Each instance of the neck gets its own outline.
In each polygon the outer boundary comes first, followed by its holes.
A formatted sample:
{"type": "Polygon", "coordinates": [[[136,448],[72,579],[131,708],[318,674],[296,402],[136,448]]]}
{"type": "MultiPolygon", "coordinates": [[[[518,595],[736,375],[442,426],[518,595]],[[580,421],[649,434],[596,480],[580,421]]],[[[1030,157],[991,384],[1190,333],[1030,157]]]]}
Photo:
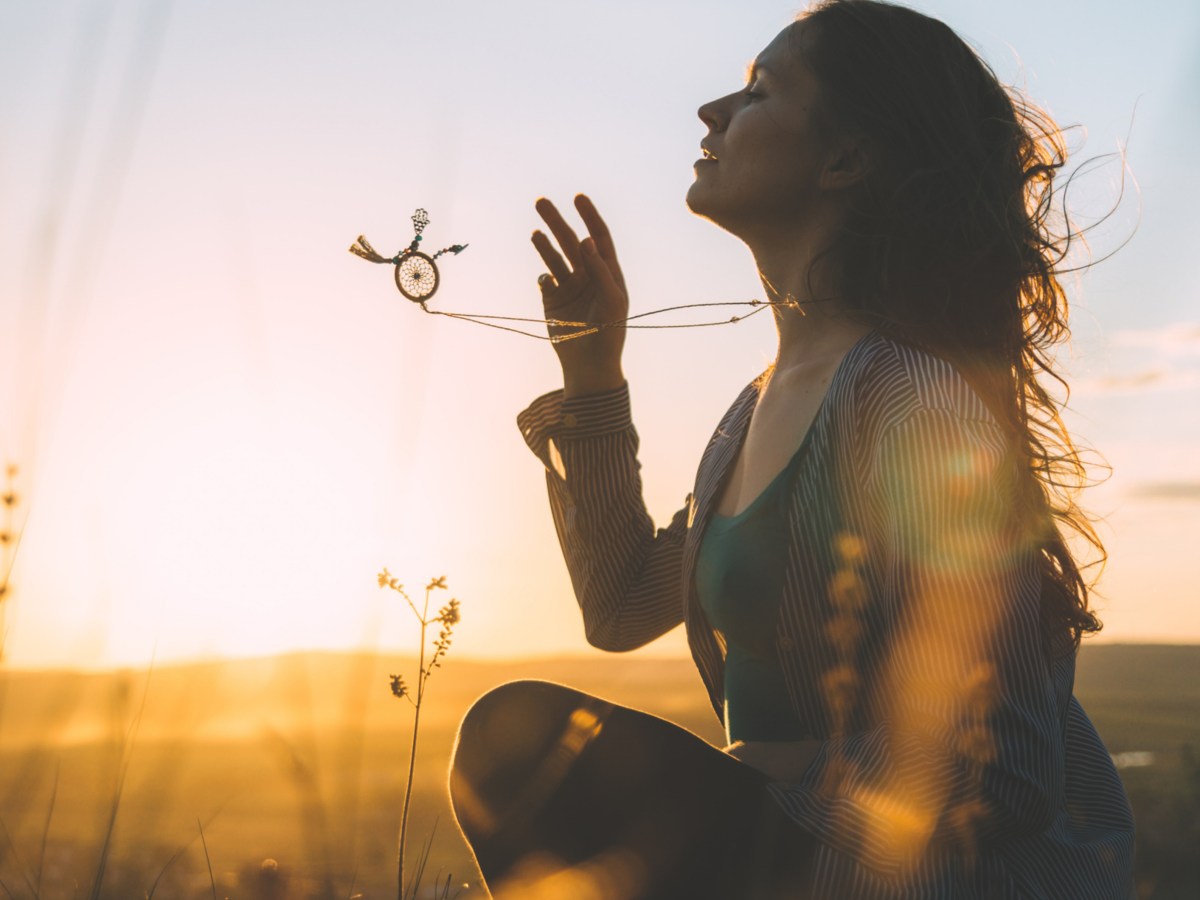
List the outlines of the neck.
{"type": "Polygon", "coordinates": [[[822,277],[823,266],[818,268],[809,279],[808,274],[815,253],[812,249],[817,242],[800,240],[752,247],[767,298],[777,302],[792,298],[797,306],[777,305],[773,309],[778,338],[778,348],[774,365],[775,372],[822,367],[832,361],[836,362],[870,328],[851,313],[837,287],[827,276],[822,277]]]}

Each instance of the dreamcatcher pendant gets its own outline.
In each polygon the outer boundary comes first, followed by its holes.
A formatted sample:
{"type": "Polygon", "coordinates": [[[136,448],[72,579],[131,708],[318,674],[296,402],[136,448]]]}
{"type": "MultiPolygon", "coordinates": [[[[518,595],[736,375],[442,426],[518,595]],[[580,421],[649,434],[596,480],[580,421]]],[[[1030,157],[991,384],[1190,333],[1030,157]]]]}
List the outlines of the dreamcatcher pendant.
{"type": "Polygon", "coordinates": [[[348,250],[361,258],[376,263],[389,263],[395,266],[395,282],[398,289],[406,298],[421,305],[433,295],[439,286],[440,278],[435,260],[446,253],[459,254],[469,245],[453,245],[438,251],[431,256],[419,250],[423,231],[430,221],[427,210],[417,209],[412,217],[415,235],[409,246],[391,258],[380,255],[362,235],[348,250]]]}

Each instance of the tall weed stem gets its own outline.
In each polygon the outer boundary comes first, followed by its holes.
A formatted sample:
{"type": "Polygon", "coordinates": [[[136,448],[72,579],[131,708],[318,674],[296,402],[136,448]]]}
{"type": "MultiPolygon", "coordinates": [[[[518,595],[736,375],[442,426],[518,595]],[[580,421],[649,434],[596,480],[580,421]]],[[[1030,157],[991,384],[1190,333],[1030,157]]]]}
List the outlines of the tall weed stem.
{"type": "Polygon", "coordinates": [[[393,695],[399,699],[406,699],[414,708],[413,728],[409,762],[402,808],[397,858],[397,900],[405,900],[406,895],[416,898],[419,888],[420,874],[412,880],[411,891],[406,890],[404,880],[407,828],[415,770],[421,711],[425,696],[426,684],[434,669],[440,667],[442,658],[450,646],[453,627],[460,619],[459,601],[452,599],[432,617],[428,613],[431,593],[436,589],[446,590],[445,576],[436,578],[426,585],[423,605],[420,611],[401,584],[384,568],[378,576],[379,587],[397,591],[405,600],[420,624],[419,651],[419,671],[415,686],[415,698],[401,675],[389,675],[390,687],[393,695]],[[433,652],[426,664],[426,648],[428,627],[436,622],[442,626],[433,645],[433,652]]]}

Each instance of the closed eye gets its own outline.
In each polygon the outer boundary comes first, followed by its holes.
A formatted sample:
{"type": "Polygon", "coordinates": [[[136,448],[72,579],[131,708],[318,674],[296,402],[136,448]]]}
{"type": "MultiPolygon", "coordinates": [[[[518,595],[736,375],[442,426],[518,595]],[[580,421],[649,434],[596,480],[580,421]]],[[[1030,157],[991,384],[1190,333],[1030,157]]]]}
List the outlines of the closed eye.
{"type": "Polygon", "coordinates": [[[742,93],[748,98],[752,100],[759,99],[764,96],[762,92],[757,89],[760,83],[761,77],[765,74],[769,75],[769,71],[766,66],[760,65],[756,60],[747,67],[745,75],[746,85],[742,93]]]}

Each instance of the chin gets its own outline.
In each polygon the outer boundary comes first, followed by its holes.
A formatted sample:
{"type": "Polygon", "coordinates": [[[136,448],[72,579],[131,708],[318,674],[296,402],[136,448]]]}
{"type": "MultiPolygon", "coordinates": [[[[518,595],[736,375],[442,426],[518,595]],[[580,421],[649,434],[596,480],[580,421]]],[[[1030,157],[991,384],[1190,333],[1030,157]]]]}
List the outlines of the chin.
{"type": "Polygon", "coordinates": [[[697,182],[693,182],[685,196],[685,202],[689,210],[694,214],[718,223],[714,215],[717,211],[714,208],[711,198],[706,196],[706,190],[697,182]]]}
{"type": "Polygon", "coordinates": [[[724,214],[719,204],[713,202],[711,197],[707,197],[702,189],[698,189],[694,183],[685,196],[685,202],[690,212],[699,217],[707,220],[721,229],[732,232],[728,216],[724,214]]]}

